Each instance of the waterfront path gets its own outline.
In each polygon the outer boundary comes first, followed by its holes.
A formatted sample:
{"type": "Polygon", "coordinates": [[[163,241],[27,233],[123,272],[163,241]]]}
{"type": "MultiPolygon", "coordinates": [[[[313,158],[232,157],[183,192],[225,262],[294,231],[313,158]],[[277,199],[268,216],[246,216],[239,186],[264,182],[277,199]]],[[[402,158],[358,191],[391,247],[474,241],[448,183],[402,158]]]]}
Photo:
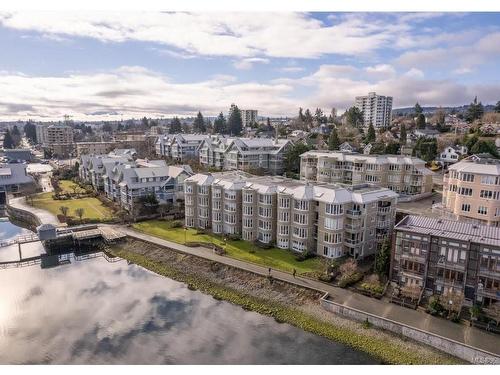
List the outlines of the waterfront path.
{"type": "MultiPolygon", "coordinates": [[[[372,298],[308,278],[296,277],[289,273],[272,269],[272,276],[277,279],[323,292],[328,292],[333,301],[368,313],[382,317],[425,331],[495,354],[500,356],[500,336],[483,331],[476,328],[454,323],[445,319],[439,318],[418,310],[414,310],[372,298]]],[[[136,231],[128,227],[119,226],[118,228],[130,237],[148,242],[185,253],[201,257],[258,274],[268,276],[268,268],[266,267],[215,254],[212,250],[204,247],[189,247],[136,231]]]]}
{"type": "Polygon", "coordinates": [[[16,198],[10,198],[8,204],[14,208],[15,208],[30,212],[38,217],[39,221],[43,224],[52,224],[57,227],[61,225],[58,220],[57,217],[48,211],[31,206],[26,203],[25,197],[20,197],[16,198]]]}

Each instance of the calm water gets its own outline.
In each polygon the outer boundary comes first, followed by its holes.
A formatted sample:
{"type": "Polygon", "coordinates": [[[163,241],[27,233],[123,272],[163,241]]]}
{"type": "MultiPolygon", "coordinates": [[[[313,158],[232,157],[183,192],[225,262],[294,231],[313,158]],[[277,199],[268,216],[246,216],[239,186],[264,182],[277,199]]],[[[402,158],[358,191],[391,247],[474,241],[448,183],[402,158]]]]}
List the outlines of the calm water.
{"type": "MultiPolygon", "coordinates": [[[[185,285],[154,274],[136,265],[129,265],[124,259],[110,264],[104,257],[77,261],[73,256],[70,264],[43,269],[38,265],[20,268],[0,269],[0,364],[23,363],[92,364],[361,364],[376,363],[370,356],[285,324],[279,324],[271,318],[254,313],[195,291],[190,291],[185,285]]],[[[0,222],[0,235],[15,237],[24,231],[7,222],[0,222]]],[[[0,248],[0,255],[13,250],[0,248]]]]}

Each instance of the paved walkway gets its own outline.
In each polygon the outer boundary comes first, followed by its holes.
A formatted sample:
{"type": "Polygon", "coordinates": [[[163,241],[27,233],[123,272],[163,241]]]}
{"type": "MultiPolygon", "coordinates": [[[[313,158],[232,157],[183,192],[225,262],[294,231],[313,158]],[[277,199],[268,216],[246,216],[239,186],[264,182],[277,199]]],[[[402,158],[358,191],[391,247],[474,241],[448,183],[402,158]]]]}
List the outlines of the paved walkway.
{"type": "MultiPolygon", "coordinates": [[[[274,278],[324,292],[328,292],[331,298],[336,302],[369,313],[395,321],[451,339],[495,354],[500,355],[500,337],[496,335],[475,328],[457,324],[444,319],[435,317],[421,311],[406,308],[390,303],[385,302],[317,281],[308,278],[296,277],[289,273],[272,269],[272,274],[274,278]]],[[[266,276],[269,269],[266,267],[215,254],[212,250],[202,247],[189,247],[139,232],[127,227],[119,227],[119,229],[129,236],[192,255],[198,256],[266,276]]]]}
{"type": "Polygon", "coordinates": [[[24,197],[20,197],[16,198],[9,198],[9,205],[15,208],[21,209],[32,213],[37,216],[42,224],[52,224],[55,226],[59,226],[61,225],[58,220],[57,217],[48,211],[31,206],[27,204],[24,197]]]}

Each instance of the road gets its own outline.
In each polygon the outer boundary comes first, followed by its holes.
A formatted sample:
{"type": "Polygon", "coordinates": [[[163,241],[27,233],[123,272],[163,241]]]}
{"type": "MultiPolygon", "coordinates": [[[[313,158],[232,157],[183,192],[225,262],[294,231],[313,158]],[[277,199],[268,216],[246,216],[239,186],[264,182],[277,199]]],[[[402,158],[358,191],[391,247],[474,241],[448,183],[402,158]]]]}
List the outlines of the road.
{"type": "MultiPolygon", "coordinates": [[[[473,327],[457,324],[450,321],[435,317],[418,310],[414,310],[368,297],[318,281],[302,277],[295,277],[289,273],[272,269],[271,273],[273,277],[284,281],[323,292],[327,292],[335,302],[382,317],[448,338],[495,354],[500,356],[500,339],[497,335],[491,334],[473,327]]],[[[262,266],[215,254],[212,250],[202,247],[189,247],[161,239],[153,236],[138,232],[128,227],[118,226],[115,227],[131,237],[192,255],[197,256],[265,276],[269,273],[268,268],[262,266]]]]}

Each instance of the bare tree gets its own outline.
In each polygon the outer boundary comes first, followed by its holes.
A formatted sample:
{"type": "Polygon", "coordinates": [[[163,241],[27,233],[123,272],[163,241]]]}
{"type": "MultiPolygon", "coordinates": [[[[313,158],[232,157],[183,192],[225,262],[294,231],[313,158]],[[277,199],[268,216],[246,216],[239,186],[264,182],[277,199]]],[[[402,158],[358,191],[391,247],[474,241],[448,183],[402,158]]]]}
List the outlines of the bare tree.
{"type": "Polygon", "coordinates": [[[63,215],[65,219],[67,219],[67,215],[69,210],[69,208],[65,206],[60,206],[59,209],[62,214],[63,215]]]}
{"type": "Polygon", "coordinates": [[[464,296],[463,292],[449,288],[446,292],[442,294],[440,300],[442,305],[448,310],[450,315],[453,311],[454,313],[459,314],[462,308],[462,305],[464,300],[464,296]]]}
{"type": "Polygon", "coordinates": [[[84,214],[84,209],[82,208],[78,208],[76,210],[75,208],[75,213],[79,218],[81,223],[82,219],[82,218],[84,214]]]}
{"type": "Polygon", "coordinates": [[[401,290],[401,294],[405,297],[410,298],[411,301],[417,301],[420,297],[421,289],[418,285],[414,284],[410,285],[408,285],[404,286],[401,290]]]}
{"type": "Polygon", "coordinates": [[[356,262],[354,259],[350,258],[338,268],[342,276],[350,276],[354,274],[358,271],[358,267],[356,262]]]}

